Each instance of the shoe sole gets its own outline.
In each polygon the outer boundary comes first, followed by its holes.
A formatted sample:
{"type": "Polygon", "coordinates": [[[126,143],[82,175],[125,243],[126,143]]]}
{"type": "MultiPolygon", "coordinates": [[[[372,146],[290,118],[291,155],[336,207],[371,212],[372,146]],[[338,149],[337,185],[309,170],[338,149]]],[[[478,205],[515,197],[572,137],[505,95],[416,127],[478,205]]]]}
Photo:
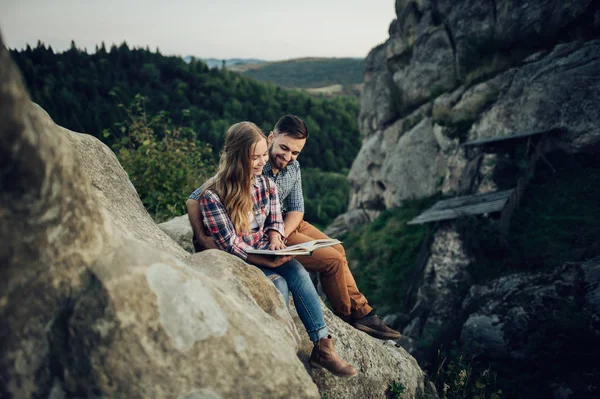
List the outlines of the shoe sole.
{"type": "Polygon", "coordinates": [[[356,376],[358,373],[350,375],[346,374],[342,374],[336,373],[330,370],[324,368],[324,367],[317,363],[311,360],[310,363],[311,367],[315,368],[316,369],[322,369],[326,370],[332,374],[338,377],[347,378],[356,376]]]}
{"type": "Polygon", "coordinates": [[[401,334],[387,333],[376,330],[360,324],[352,324],[353,327],[370,335],[374,337],[374,338],[383,339],[398,339],[402,336],[401,334]]]}

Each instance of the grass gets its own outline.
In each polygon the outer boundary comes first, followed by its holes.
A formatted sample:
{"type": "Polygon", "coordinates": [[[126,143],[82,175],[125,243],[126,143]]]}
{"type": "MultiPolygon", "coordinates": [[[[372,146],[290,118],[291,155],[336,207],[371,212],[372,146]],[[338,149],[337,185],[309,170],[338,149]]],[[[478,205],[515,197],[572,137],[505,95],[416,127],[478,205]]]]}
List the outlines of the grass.
{"type": "Polygon", "coordinates": [[[344,243],[352,272],[361,290],[366,296],[371,304],[377,307],[380,313],[406,311],[405,299],[418,258],[422,243],[427,233],[427,226],[419,225],[406,225],[409,221],[434,203],[435,197],[425,200],[407,201],[403,207],[384,211],[372,224],[359,227],[354,231],[341,238],[344,243]]]}

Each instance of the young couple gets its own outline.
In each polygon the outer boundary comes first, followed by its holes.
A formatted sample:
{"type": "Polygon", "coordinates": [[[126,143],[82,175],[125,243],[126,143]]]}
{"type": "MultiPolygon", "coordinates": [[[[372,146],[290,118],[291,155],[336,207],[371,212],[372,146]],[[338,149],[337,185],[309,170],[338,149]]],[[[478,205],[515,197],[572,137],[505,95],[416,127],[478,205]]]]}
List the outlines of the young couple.
{"type": "Polygon", "coordinates": [[[317,293],[305,269],[321,273],[321,281],[323,288],[337,315],[356,328],[380,339],[398,339],[400,334],[386,326],[373,312],[366,299],[359,291],[349,269],[343,247],[339,245],[315,251],[311,256],[298,256],[296,260],[289,256],[270,257],[246,253],[249,248],[263,248],[278,249],[291,245],[328,237],[303,220],[304,207],[300,167],[296,160],[308,139],[308,130],[301,119],[291,114],[281,117],[268,139],[257,126],[249,122],[241,122],[231,126],[227,132],[217,174],[191,195],[187,202],[188,213],[194,233],[194,245],[197,251],[210,248],[217,248],[227,251],[260,268],[288,300],[290,290],[294,298],[298,313],[311,339],[315,344],[310,361],[313,366],[324,367],[338,376],[352,376],[358,372],[353,367],[338,357],[324,321],[317,293]]]}

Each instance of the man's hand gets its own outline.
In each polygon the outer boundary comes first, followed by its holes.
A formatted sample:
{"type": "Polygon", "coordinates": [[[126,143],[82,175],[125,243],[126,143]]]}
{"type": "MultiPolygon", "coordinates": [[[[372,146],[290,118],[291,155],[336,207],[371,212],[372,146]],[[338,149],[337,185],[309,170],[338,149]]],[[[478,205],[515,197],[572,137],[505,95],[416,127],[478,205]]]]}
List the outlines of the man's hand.
{"type": "Polygon", "coordinates": [[[276,268],[282,265],[291,260],[294,257],[290,255],[282,256],[273,256],[254,254],[248,254],[246,261],[249,263],[260,266],[271,268],[276,268]]]}
{"type": "Polygon", "coordinates": [[[198,250],[202,251],[210,249],[218,249],[214,239],[213,238],[206,235],[201,231],[200,235],[196,234],[196,242],[198,245],[198,250]]]}
{"type": "Polygon", "coordinates": [[[290,255],[285,255],[287,256],[275,256],[271,262],[272,262],[271,266],[268,267],[276,268],[286,263],[292,259],[294,257],[290,255]]]}
{"type": "Polygon", "coordinates": [[[186,202],[189,220],[196,239],[194,245],[196,251],[201,251],[209,249],[217,249],[216,243],[212,237],[208,236],[204,233],[204,226],[202,220],[200,203],[197,201],[189,198],[186,202]]]}

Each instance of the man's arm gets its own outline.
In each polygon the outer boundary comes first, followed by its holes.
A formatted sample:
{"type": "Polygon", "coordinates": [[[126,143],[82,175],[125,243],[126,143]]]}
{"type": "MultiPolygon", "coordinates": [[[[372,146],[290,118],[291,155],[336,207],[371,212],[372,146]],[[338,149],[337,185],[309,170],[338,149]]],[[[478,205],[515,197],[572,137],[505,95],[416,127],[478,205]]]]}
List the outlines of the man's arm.
{"type": "Polygon", "coordinates": [[[216,243],[213,238],[205,234],[205,227],[202,221],[201,207],[199,201],[192,199],[187,199],[186,204],[189,220],[193,230],[196,239],[202,248],[202,250],[211,249],[217,249],[216,243]]]}
{"type": "Polygon", "coordinates": [[[284,226],[285,230],[286,238],[294,231],[295,231],[299,224],[302,222],[303,218],[304,212],[294,211],[288,211],[284,217],[284,226]]]}

